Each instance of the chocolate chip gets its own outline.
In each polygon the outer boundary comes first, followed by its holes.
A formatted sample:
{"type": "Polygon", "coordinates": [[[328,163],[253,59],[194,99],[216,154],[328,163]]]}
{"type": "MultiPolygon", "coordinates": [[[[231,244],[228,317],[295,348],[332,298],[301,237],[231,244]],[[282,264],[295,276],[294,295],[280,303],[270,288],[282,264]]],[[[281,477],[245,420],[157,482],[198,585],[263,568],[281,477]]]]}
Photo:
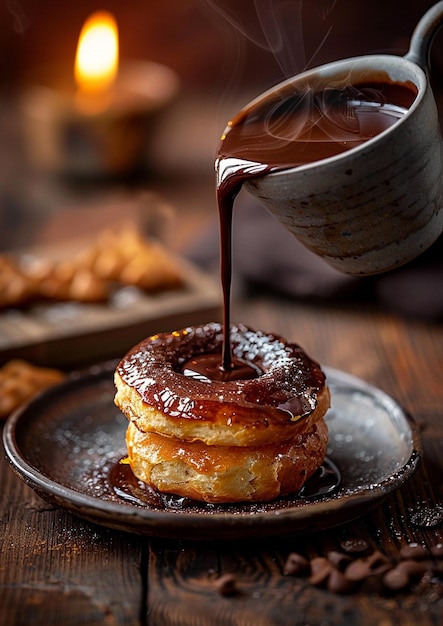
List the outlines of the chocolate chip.
{"type": "Polygon", "coordinates": [[[224,574],[215,580],[214,587],[218,593],[224,596],[231,596],[239,594],[235,577],[231,574],[224,574]]]}
{"type": "Polygon", "coordinates": [[[331,551],[327,553],[327,558],[331,564],[333,564],[336,568],[342,572],[345,570],[348,565],[352,562],[352,558],[348,555],[337,551],[331,551]]]}
{"type": "Polygon", "coordinates": [[[410,578],[417,579],[422,577],[433,565],[428,561],[418,561],[410,559],[406,559],[408,560],[401,561],[396,567],[397,570],[405,572],[410,578]]]}
{"type": "Polygon", "coordinates": [[[355,589],[355,585],[340,571],[336,569],[332,569],[327,580],[327,589],[331,592],[339,594],[346,594],[350,593],[355,589]]]}
{"type": "Polygon", "coordinates": [[[382,581],[386,588],[392,591],[398,591],[403,590],[408,588],[410,583],[410,579],[407,572],[395,567],[384,574],[382,581]]]}
{"type": "Polygon", "coordinates": [[[345,575],[348,580],[354,582],[360,582],[366,579],[370,574],[370,567],[365,559],[358,559],[350,564],[345,571],[345,575]]]}
{"type": "Polygon", "coordinates": [[[299,576],[308,573],[309,569],[309,561],[305,557],[298,553],[293,552],[289,554],[286,561],[283,572],[285,575],[294,576],[299,576]]]}
{"type": "Polygon", "coordinates": [[[321,586],[326,584],[328,578],[333,568],[332,564],[324,557],[316,557],[311,560],[311,575],[309,579],[309,583],[315,586],[321,586]]]}
{"type": "Polygon", "coordinates": [[[368,557],[358,559],[349,564],[345,571],[345,574],[348,579],[355,582],[360,582],[366,579],[370,576],[376,575],[380,575],[392,568],[392,566],[388,558],[379,551],[375,551],[368,557]]]}
{"type": "Polygon", "coordinates": [[[372,571],[377,571],[387,566],[391,566],[388,558],[384,554],[377,550],[376,550],[366,559],[372,571]]]}
{"type": "Polygon", "coordinates": [[[423,560],[428,558],[429,554],[426,548],[419,544],[415,543],[411,543],[402,547],[400,551],[400,557],[403,559],[408,559],[423,560]]]}
{"type": "Polygon", "coordinates": [[[344,540],[340,543],[341,546],[344,551],[350,554],[360,554],[364,552],[369,549],[368,543],[364,539],[358,538],[352,538],[344,540]]]}
{"type": "MultiPolygon", "coordinates": [[[[302,555],[294,552],[289,555],[283,570],[286,575],[306,575],[310,573],[308,581],[311,585],[327,588],[331,592],[339,594],[346,594],[362,587],[368,592],[382,593],[407,590],[412,584],[419,585],[421,589],[426,585],[437,593],[438,597],[443,596],[443,543],[436,544],[428,550],[422,545],[415,543],[411,543],[404,546],[400,551],[400,559],[394,564],[385,554],[377,549],[370,554],[356,558],[350,556],[350,552],[346,553],[335,550],[328,551],[326,557],[319,556],[309,560],[302,555]]],[[[352,539],[352,544],[341,542],[342,547],[346,546],[355,549],[357,541],[352,539]]],[[[362,552],[368,548],[368,544],[363,540],[358,545],[362,552]]]]}

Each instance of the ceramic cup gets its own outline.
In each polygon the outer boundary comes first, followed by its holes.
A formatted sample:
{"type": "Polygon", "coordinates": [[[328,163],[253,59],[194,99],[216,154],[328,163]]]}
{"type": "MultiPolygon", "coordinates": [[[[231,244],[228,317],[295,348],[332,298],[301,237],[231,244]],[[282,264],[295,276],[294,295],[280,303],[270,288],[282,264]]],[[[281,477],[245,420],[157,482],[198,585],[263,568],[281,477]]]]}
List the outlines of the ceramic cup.
{"type": "Polygon", "coordinates": [[[258,97],[248,107],[258,104],[273,92],[289,84],[301,89],[311,88],[318,90],[332,85],[338,87],[370,81],[408,84],[415,86],[417,96],[406,114],[394,125],[359,146],[339,155],[295,168],[275,172],[250,180],[245,187],[308,248],[323,258],[336,269],[355,275],[370,275],[393,269],[415,258],[433,243],[443,231],[442,147],[436,102],[429,84],[429,51],[434,36],[443,23],[443,2],[438,2],[422,18],[413,33],[409,52],[403,57],[388,55],[369,55],[331,63],[303,73],[284,82],[258,97]]]}

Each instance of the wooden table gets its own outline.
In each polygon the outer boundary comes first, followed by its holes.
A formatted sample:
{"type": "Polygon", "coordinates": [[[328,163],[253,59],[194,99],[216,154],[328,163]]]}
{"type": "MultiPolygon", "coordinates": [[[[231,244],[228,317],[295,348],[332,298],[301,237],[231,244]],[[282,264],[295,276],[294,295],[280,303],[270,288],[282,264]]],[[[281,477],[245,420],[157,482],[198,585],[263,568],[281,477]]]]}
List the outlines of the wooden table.
{"type": "Polygon", "coordinates": [[[257,296],[234,305],[234,319],[268,331],[275,331],[302,344],[306,350],[324,364],[342,369],[382,388],[410,412],[420,426],[424,451],[422,464],[410,482],[386,498],[375,510],[334,530],[306,536],[225,543],[204,543],[175,540],[150,539],[93,525],[45,503],[11,471],[3,454],[0,459],[1,490],[0,495],[0,623],[6,626],[142,625],[301,625],[429,625],[443,622],[443,583],[435,583],[419,590],[385,593],[372,587],[342,595],[311,585],[305,577],[284,576],[283,568],[291,551],[300,551],[312,557],[340,549],[345,539],[362,539],[391,558],[397,558],[402,547],[414,541],[427,547],[443,541],[443,526],[428,529],[415,527],[409,524],[408,511],[417,503],[433,508],[443,499],[443,328],[372,311],[320,307],[257,296]],[[233,574],[238,593],[224,595],[214,582],[218,575],[233,574]]]}

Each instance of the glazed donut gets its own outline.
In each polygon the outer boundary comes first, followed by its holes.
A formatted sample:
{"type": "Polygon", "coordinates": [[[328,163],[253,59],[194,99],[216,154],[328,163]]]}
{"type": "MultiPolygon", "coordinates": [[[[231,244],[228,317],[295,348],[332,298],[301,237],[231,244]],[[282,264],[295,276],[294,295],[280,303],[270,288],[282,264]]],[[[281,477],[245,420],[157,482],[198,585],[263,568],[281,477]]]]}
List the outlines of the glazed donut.
{"type": "Polygon", "coordinates": [[[322,369],[296,344],[287,342],[279,336],[256,331],[243,325],[232,326],[230,336],[233,358],[255,372],[252,378],[220,380],[185,375],[191,360],[213,355],[222,358],[223,330],[221,324],[209,323],[204,325],[149,337],[133,348],[119,363],[115,372],[116,404],[130,421],[127,436],[129,461],[135,476],[161,491],[184,494],[197,499],[215,502],[270,499],[280,494],[298,490],[304,482],[323,462],[327,444],[327,428],[323,418],[329,406],[329,392],[322,369]],[[224,456],[231,461],[231,471],[220,471],[217,459],[224,456]],[[211,471],[195,462],[189,460],[206,458],[211,471]],[[245,483],[242,489],[234,486],[239,483],[245,483]]]}
{"type": "Polygon", "coordinates": [[[308,357],[298,345],[285,342],[281,337],[256,331],[241,325],[231,327],[232,354],[256,367],[262,374],[255,379],[224,381],[198,381],[180,373],[184,363],[196,356],[211,353],[222,354],[223,330],[220,324],[211,323],[204,325],[149,337],[133,348],[120,362],[115,373],[116,394],[115,401],[124,414],[143,432],[154,432],[188,441],[202,441],[209,445],[226,445],[235,446],[264,445],[284,441],[303,431],[323,416],[329,406],[329,393],[321,367],[308,357]]]}

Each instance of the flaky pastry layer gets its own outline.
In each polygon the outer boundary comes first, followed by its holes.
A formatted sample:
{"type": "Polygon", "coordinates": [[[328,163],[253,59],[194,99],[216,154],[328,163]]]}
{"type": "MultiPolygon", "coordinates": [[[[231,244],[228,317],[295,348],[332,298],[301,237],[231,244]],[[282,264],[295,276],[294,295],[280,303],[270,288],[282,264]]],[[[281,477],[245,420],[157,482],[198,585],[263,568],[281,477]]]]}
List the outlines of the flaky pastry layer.
{"type": "Polygon", "coordinates": [[[158,491],[207,502],[267,501],[286,494],[297,492],[322,463],[325,457],[328,440],[328,429],[324,420],[320,419],[302,434],[297,434],[289,441],[269,445],[244,447],[207,445],[199,441],[189,442],[148,432],[141,432],[132,421],[128,426],[126,438],[130,466],[135,476],[158,491]]]}
{"type": "Polygon", "coordinates": [[[221,402],[217,413],[213,417],[211,421],[192,419],[167,415],[156,408],[145,403],[134,387],[127,384],[116,371],[115,380],[117,391],[115,398],[115,403],[131,422],[135,424],[138,430],[144,433],[155,433],[168,437],[172,437],[187,442],[200,441],[209,445],[228,446],[259,446],[280,443],[291,439],[297,435],[307,431],[324,416],[330,405],[330,397],[329,390],[326,385],[318,391],[316,407],[309,415],[289,421],[279,423],[267,421],[265,413],[262,415],[260,406],[254,407],[255,419],[242,422],[237,408],[221,402]]]}

